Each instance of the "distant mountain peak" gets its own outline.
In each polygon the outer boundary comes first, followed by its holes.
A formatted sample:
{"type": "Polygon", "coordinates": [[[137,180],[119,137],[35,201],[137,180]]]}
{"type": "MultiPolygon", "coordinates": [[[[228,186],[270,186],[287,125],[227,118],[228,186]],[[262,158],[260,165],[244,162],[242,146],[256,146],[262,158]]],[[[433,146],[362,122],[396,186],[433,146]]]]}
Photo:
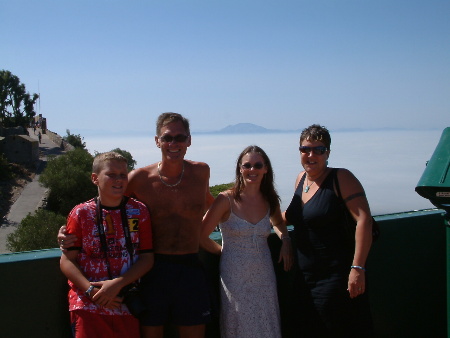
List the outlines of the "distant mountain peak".
{"type": "Polygon", "coordinates": [[[264,133],[271,132],[271,130],[265,128],[251,123],[239,123],[237,124],[228,126],[219,130],[220,133],[264,133]]]}

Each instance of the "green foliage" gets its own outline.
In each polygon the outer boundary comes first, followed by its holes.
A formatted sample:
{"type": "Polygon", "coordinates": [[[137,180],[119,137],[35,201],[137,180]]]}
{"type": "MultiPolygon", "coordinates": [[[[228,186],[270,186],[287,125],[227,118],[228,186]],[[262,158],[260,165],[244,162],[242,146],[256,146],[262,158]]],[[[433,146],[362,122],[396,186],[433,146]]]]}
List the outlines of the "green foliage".
{"type": "Polygon", "coordinates": [[[75,134],[71,134],[69,129],[66,130],[67,135],[63,137],[63,139],[74,147],[77,148],[85,149],[86,147],[86,143],[82,140],[85,139],[78,134],[76,136],[75,134]]]}
{"type": "Polygon", "coordinates": [[[66,220],[65,217],[43,209],[39,209],[34,215],[28,214],[22,221],[15,232],[8,235],[6,245],[8,250],[13,252],[45,249],[57,247],[56,235],[60,227],[65,224],[66,220]]]}
{"type": "Polygon", "coordinates": [[[74,206],[90,199],[97,195],[97,187],[92,183],[91,178],[93,157],[85,150],[78,148],[63,155],[49,159],[47,166],[39,178],[39,182],[50,190],[47,207],[48,209],[63,215],[67,215],[74,206]]]}
{"type": "Polygon", "coordinates": [[[210,191],[212,195],[213,195],[215,199],[219,193],[226,190],[231,189],[229,188],[233,187],[234,183],[227,183],[229,184],[225,184],[215,185],[211,187],[210,186],[210,191]]]}
{"type": "Polygon", "coordinates": [[[39,97],[36,93],[32,95],[27,92],[24,84],[20,83],[20,79],[9,71],[4,70],[0,70],[0,119],[5,127],[12,127],[29,125],[36,113],[34,110],[34,105],[39,97]]]}
{"type": "Polygon", "coordinates": [[[119,148],[116,148],[112,150],[111,151],[119,153],[121,155],[127,159],[128,172],[129,171],[134,170],[137,162],[134,160],[130,152],[123,150],[119,148]]]}
{"type": "MultiPolygon", "coordinates": [[[[127,164],[128,170],[129,172],[135,169],[135,166],[137,162],[134,160],[130,152],[123,150],[119,148],[114,148],[116,149],[111,150],[111,152],[116,152],[118,153],[127,159],[127,164]]],[[[94,152],[94,157],[101,153],[95,151],[94,152]]]]}

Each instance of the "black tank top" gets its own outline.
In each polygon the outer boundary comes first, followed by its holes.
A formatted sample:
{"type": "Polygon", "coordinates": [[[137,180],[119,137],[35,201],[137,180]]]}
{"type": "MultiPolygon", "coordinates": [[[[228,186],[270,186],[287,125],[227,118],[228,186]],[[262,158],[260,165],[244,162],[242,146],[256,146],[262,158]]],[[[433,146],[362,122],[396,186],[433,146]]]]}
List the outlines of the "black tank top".
{"type": "Polygon", "coordinates": [[[337,196],[334,190],[334,181],[336,177],[338,169],[333,167],[332,169],[320,186],[314,195],[306,204],[302,206],[302,189],[306,173],[301,179],[290,204],[286,211],[286,218],[289,224],[294,225],[294,233],[296,245],[298,251],[299,263],[300,268],[304,270],[320,270],[324,269],[341,270],[347,271],[353,258],[354,249],[349,242],[345,230],[345,224],[346,220],[344,211],[345,206],[342,201],[337,196]]]}

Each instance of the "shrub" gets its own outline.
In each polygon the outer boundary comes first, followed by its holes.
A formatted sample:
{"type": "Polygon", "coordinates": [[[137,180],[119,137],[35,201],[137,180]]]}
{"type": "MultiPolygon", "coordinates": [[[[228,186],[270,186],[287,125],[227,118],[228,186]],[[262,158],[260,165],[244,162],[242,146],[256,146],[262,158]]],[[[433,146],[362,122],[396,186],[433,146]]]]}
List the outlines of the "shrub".
{"type": "Polygon", "coordinates": [[[71,134],[69,129],[66,130],[67,135],[63,137],[63,139],[74,147],[77,148],[85,149],[86,145],[86,144],[83,140],[85,139],[79,134],[71,134]]]}
{"type": "Polygon", "coordinates": [[[66,216],[73,207],[92,198],[97,195],[97,187],[91,182],[92,165],[93,157],[86,151],[79,148],[57,157],[50,158],[44,171],[39,178],[39,182],[50,189],[47,204],[47,208],[62,215],[66,216]]]}
{"type": "Polygon", "coordinates": [[[212,195],[216,198],[220,192],[230,189],[232,186],[233,188],[234,183],[229,183],[227,184],[223,184],[215,185],[211,187],[210,186],[210,191],[212,195]]]}
{"type": "Polygon", "coordinates": [[[56,236],[59,228],[66,223],[66,218],[63,216],[43,209],[39,209],[34,215],[28,214],[22,221],[15,232],[8,235],[6,245],[8,250],[13,252],[45,249],[57,247],[57,243],[56,236]]]}

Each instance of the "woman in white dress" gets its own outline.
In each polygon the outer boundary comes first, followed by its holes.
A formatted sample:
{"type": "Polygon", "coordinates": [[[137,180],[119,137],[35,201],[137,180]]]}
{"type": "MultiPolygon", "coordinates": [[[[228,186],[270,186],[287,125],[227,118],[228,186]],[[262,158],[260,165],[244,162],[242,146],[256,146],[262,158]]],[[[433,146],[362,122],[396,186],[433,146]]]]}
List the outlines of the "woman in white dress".
{"type": "Polygon", "coordinates": [[[201,242],[202,247],[209,252],[220,254],[221,304],[220,321],[222,338],[252,338],[272,338],[281,337],[280,320],[276,280],[270,251],[267,242],[272,226],[282,242],[278,263],[283,262],[285,270],[290,270],[293,260],[290,239],[280,211],[279,197],[274,187],[272,166],[265,152],[257,146],[248,146],[240,155],[237,161],[235,183],[232,189],[220,193],[204,217],[201,242]],[[211,240],[209,236],[219,222],[222,235],[222,246],[211,240]]]}

